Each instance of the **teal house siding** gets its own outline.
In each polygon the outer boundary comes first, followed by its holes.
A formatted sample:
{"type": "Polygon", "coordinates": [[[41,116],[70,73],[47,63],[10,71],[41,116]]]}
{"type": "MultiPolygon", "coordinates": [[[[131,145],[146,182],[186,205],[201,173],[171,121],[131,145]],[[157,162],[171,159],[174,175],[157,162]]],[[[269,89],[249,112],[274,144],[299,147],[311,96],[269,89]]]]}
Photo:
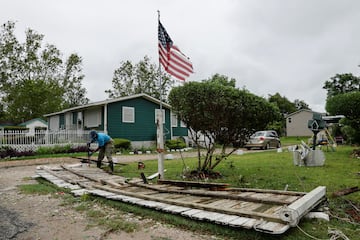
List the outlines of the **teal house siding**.
{"type": "Polygon", "coordinates": [[[186,136],[184,137],[188,136],[188,129],[183,127],[181,127],[177,126],[179,127],[175,127],[171,128],[173,129],[173,136],[175,137],[186,136]]]}
{"type": "MultiPolygon", "coordinates": [[[[153,102],[147,100],[143,98],[135,98],[124,101],[112,103],[108,104],[108,124],[109,134],[114,138],[124,138],[128,139],[132,141],[156,141],[156,135],[155,110],[159,109],[159,105],[153,102]],[[133,123],[123,122],[122,119],[123,107],[130,107],[134,108],[135,117],[135,121],[133,123]]],[[[170,113],[169,109],[165,109],[165,122],[164,129],[170,129],[170,113]]],[[[166,133],[166,139],[169,139],[171,137],[169,131],[163,131],[166,133]]]]}

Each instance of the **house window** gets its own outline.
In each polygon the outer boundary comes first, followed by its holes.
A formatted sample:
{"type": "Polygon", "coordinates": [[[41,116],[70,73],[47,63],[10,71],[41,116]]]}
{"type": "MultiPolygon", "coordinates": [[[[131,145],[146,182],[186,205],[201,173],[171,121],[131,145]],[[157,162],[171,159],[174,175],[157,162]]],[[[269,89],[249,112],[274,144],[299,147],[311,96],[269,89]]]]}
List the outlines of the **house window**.
{"type": "MultiPolygon", "coordinates": [[[[157,117],[159,113],[160,115],[160,109],[155,109],[155,124],[157,121],[157,117]]],[[[165,111],[166,110],[162,109],[162,115],[163,121],[162,121],[164,125],[165,121],[165,111]]]]}
{"type": "Polygon", "coordinates": [[[180,127],[186,127],[186,124],[182,121],[180,121],[180,127]]]}
{"type": "Polygon", "coordinates": [[[134,123],[135,121],[135,114],[134,107],[122,107],[122,122],[127,123],[134,123]]]}
{"type": "Polygon", "coordinates": [[[59,115],[54,115],[56,116],[51,116],[49,119],[49,130],[53,130],[55,131],[59,129],[59,121],[60,123],[59,115]]]}
{"type": "Polygon", "coordinates": [[[172,113],[171,116],[171,126],[173,127],[177,127],[178,125],[178,118],[176,114],[172,113]]]}
{"type": "Polygon", "coordinates": [[[101,125],[101,109],[97,108],[95,109],[89,109],[84,112],[84,125],[89,128],[93,127],[97,127],[101,125]]]}
{"type": "Polygon", "coordinates": [[[72,113],[71,119],[72,117],[72,124],[75,125],[77,124],[77,112],[72,112],[71,115],[72,113]]]}

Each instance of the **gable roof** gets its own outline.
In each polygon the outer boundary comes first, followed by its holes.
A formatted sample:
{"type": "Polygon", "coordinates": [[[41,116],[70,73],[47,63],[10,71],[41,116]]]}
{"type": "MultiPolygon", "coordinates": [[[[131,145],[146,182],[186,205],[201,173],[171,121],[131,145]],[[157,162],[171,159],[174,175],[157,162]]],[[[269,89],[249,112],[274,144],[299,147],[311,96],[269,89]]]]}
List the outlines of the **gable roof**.
{"type": "Polygon", "coordinates": [[[29,120],[25,122],[18,124],[18,126],[27,126],[27,125],[32,123],[38,121],[46,125],[47,125],[47,122],[39,118],[35,118],[30,120],[29,120]]]}
{"type": "Polygon", "coordinates": [[[61,111],[57,112],[51,113],[44,115],[44,117],[48,117],[61,114],[72,111],[84,109],[97,106],[103,106],[108,104],[111,103],[124,101],[137,98],[144,98],[148,100],[157,104],[159,104],[161,103],[163,107],[170,109],[171,107],[170,105],[163,102],[160,102],[160,100],[143,93],[139,94],[137,94],[129,96],[122,97],[95,102],[84,105],[78,106],[71,108],[65,109],[61,111]]]}
{"type": "Polygon", "coordinates": [[[296,111],[285,116],[285,118],[287,118],[300,113],[303,112],[315,113],[317,112],[307,109],[301,109],[297,111],[296,111]]]}

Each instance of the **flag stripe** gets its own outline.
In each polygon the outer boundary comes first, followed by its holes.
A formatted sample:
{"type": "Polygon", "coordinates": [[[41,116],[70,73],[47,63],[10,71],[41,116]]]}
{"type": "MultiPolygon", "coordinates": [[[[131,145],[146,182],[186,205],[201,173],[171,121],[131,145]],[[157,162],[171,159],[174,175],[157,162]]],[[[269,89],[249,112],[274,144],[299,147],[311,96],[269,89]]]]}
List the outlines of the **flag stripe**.
{"type": "Polygon", "coordinates": [[[171,75],[179,79],[180,80],[185,81],[186,79],[186,78],[179,74],[177,73],[179,72],[175,72],[170,69],[168,69],[167,72],[171,75]]]}
{"type": "Polygon", "coordinates": [[[174,61],[169,62],[169,65],[168,66],[173,68],[174,71],[177,71],[182,74],[188,76],[190,76],[190,72],[185,70],[181,67],[181,64],[180,64],[173,60],[174,61]]]}
{"type": "Polygon", "coordinates": [[[183,59],[185,64],[192,70],[193,67],[192,64],[187,56],[184,55],[177,46],[173,45],[173,49],[175,49],[177,54],[179,55],[179,58],[183,59]]]}
{"type": "Polygon", "coordinates": [[[181,56],[179,56],[177,52],[173,51],[171,51],[171,56],[169,57],[171,57],[173,62],[177,65],[185,70],[190,73],[192,73],[192,68],[191,64],[189,67],[189,62],[181,56]]]}
{"type": "Polygon", "coordinates": [[[187,56],[182,53],[178,47],[173,44],[173,42],[163,26],[159,20],[158,32],[158,36],[159,44],[158,42],[159,52],[159,62],[169,74],[183,81],[193,73],[193,67],[191,62],[187,56]]]}

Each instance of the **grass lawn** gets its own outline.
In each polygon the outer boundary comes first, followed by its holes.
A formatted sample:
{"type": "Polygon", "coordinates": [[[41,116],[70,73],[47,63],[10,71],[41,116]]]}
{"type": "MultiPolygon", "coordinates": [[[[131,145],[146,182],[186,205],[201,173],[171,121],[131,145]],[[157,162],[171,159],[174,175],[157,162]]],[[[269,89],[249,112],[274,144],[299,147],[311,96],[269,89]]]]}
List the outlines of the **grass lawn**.
{"type": "MultiPolygon", "coordinates": [[[[247,152],[242,155],[232,155],[217,166],[215,170],[222,174],[222,178],[215,181],[229,183],[234,187],[241,187],[283,190],[286,186],[289,191],[295,191],[306,192],[310,191],[318,186],[326,186],[327,190],[328,204],[331,220],[327,222],[320,220],[311,220],[303,219],[299,226],[306,232],[319,239],[328,239],[328,229],[334,229],[341,230],[345,235],[351,239],[359,239],[360,233],[360,224],[350,217],[346,212],[352,210],[360,219],[360,192],[353,193],[342,197],[332,197],[332,193],[344,188],[359,186],[360,180],[360,159],[353,158],[351,155],[353,148],[348,146],[338,146],[335,152],[331,151],[325,151],[326,158],[325,165],[321,167],[301,167],[293,165],[293,160],[292,153],[285,150],[279,154],[276,150],[260,152],[247,152]]],[[[187,158],[178,160],[165,160],[164,167],[166,169],[165,176],[166,179],[182,180],[183,169],[195,169],[197,165],[197,158],[187,158]]],[[[137,163],[132,163],[116,169],[117,173],[128,178],[140,177],[140,170],[137,170],[137,163]]],[[[275,239],[268,235],[264,235],[250,231],[237,229],[238,239],[275,239]]],[[[277,239],[310,239],[297,228],[293,228],[277,239]]],[[[145,161],[146,167],[143,171],[145,175],[149,175],[157,171],[157,161],[145,161]]],[[[223,235],[232,238],[232,234],[220,233],[223,235]]],[[[298,144],[299,140],[294,139],[298,144]]],[[[291,139],[288,144],[291,145],[291,139]]]]}

